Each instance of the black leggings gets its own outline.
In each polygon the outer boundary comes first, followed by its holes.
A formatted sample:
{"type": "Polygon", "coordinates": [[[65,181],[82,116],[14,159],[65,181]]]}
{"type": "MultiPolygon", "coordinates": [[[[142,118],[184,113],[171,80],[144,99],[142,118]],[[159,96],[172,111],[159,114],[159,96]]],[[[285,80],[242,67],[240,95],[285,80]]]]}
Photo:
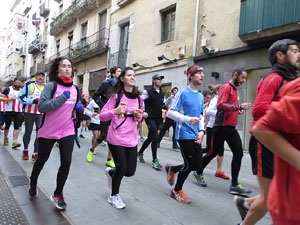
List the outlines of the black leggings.
{"type": "Polygon", "coordinates": [[[177,166],[173,166],[172,165],[171,170],[176,173],[179,171],[176,184],[174,190],[177,191],[181,190],[185,181],[188,176],[190,172],[194,170],[199,171],[201,167],[202,163],[202,150],[201,145],[195,143],[195,140],[178,140],[178,142],[180,146],[181,152],[184,162],[185,163],[177,166]]]}
{"type": "MultiPolygon", "coordinates": [[[[212,147],[212,142],[213,132],[213,128],[207,127],[206,128],[206,147],[207,148],[203,149],[203,154],[205,153],[209,153],[211,151],[212,147]]],[[[219,151],[218,156],[223,157],[224,155],[224,145],[222,149],[222,150],[219,151]]]]}
{"type": "Polygon", "coordinates": [[[75,136],[73,135],[69,135],[71,136],[64,137],[58,140],[52,139],[38,138],[39,154],[38,158],[33,167],[33,168],[30,179],[30,184],[32,185],[36,185],[37,183],[38,177],[49,157],[53,146],[55,142],[58,142],[59,146],[60,154],[60,163],[61,161],[60,167],[57,174],[57,186],[55,192],[53,193],[60,196],[63,192],[63,188],[67,179],[69,172],[69,171],[71,164],[72,155],[74,144],[74,140],[75,136]]]}
{"type": "Polygon", "coordinates": [[[157,160],[157,153],[158,135],[158,131],[161,120],[159,119],[146,118],[145,121],[149,130],[147,139],[144,141],[142,146],[138,153],[138,154],[142,154],[149,145],[151,143],[152,156],[153,162],[156,158],[157,160]]]}
{"type": "Polygon", "coordinates": [[[128,147],[112,145],[113,144],[108,143],[109,148],[111,151],[116,167],[115,169],[110,170],[110,174],[112,177],[112,192],[111,194],[112,196],[119,193],[119,189],[120,187],[121,181],[124,176],[128,177],[133,176],[136,170],[137,158],[137,146],[133,147],[128,147]]]}
{"type": "Polygon", "coordinates": [[[224,142],[226,141],[228,144],[233,154],[233,157],[231,163],[231,167],[232,185],[235,186],[238,184],[238,177],[240,169],[242,159],[243,155],[242,143],[239,135],[238,132],[235,127],[231,126],[219,126],[213,128],[212,151],[211,151],[206,154],[205,155],[203,159],[203,164],[198,174],[202,174],[205,168],[215,156],[217,156],[224,148],[224,142]]]}

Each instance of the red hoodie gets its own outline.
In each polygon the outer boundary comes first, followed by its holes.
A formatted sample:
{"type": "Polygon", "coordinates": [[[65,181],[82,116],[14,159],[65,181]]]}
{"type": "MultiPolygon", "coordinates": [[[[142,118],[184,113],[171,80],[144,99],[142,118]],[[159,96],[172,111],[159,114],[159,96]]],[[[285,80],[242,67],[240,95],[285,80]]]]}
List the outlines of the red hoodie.
{"type": "MultiPolygon", "coordinates": [[[[288,163],[276,155],[274,153],[274,175],[269,192],[268,201],[268,207],[276,225],[279,224],[285,225],[290,224],[300,224],[300,197],[299,193],[300,187],[300,171],[293,167],[288,163]]],[[[296,79],[283,86],[279,92],[280,101],[272,103],[270,108],[264,116],[256,122],[256,126],[263,130],[279,132],[287,141],[300,151],[300,78],[296,79]]]]}

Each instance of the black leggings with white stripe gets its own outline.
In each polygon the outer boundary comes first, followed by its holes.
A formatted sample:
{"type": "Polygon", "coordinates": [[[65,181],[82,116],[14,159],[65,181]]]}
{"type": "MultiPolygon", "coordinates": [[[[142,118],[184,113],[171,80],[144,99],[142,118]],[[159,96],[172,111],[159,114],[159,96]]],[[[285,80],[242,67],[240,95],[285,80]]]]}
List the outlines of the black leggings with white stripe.
{"type": "Polygon", "coordinates": [[[181,152],[184,162],[185,163],[177,166],[173,166],[172,165],[171,170],[176,173],[179,172],[178,175],[176,184],[174,190],[177,191],[181,190],[185,181],[188,176],[190,172],[195,170],[198,172],[200,169],[202,165],[202,150],[201,145],[195,143],[195,140],[178,140],[178,142],[180,146],[181,152]]]}

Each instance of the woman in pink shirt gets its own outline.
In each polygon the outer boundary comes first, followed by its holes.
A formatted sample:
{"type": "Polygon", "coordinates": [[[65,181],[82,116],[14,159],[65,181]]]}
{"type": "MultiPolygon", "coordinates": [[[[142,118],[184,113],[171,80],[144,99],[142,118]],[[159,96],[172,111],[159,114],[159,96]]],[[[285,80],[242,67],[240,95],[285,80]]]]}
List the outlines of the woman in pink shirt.
{"type": "Polygon", "coordinates": [[[44,114],[43,120],[38,132],[38,158],[33,167],[30,180],[29,196],[34,197],[38,195],[37,183],[39,175],[50,155],[53,146],[56,141],[59,145],[60,155],[60,167],[57,174],[57,183],[56,188],[51,198],[55,203],[56,207],[60,210],[65,210],[67,206],[63,196],[63,189],[68,176],[71,163],[73,149],[75,136],[75,131],[72,117],[74,110],[81,112],[83,111],[83,105],[77,102],[80,100],[79,90],[73,83],[73,65],[69,59],[64,57],[60,57],[55,59],[50,69],[49,77],[49,81],[42,92],[38,101],[38,110],[44,114]]]}
{"type": "Polygon", "coordinates": [[[108,178],[108,184],[112,191],[107,201],[114,207],[118,209],[124,209],[125,205],[119,195],[119,190],[122,178],[125,176],[129,177],[134,175],[136,169],[137,157],[137,146],[138,142],[137,129],[137,122],[141,122],[143,115],[143,102],[138,89],[135,85],[136,78],[134,70],[127,66],[121,73],[117,81],[112,90],[113,94],[112,96],[101,110],[100,115],[100,121],[107,121],[112,120],[108,132],[107,139],[116,167],[116,168],[106,168],[106,174],[108,178]]]}

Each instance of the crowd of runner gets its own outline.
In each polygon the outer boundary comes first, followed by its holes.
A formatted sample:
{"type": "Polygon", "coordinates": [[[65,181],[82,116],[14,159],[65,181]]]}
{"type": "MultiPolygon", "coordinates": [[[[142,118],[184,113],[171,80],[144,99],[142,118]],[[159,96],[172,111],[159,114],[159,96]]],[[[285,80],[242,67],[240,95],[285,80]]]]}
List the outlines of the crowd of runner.
{"type": "Polygon", "coordinates": [[[82,94],[77,86],[73,84],[74,71],[72,61],[65,57],[59,57],[54,60],[46,80],[46,73],[36,72],[33,80],[24,84],[19,78],[14,78],[12,86],[1,89],[0,106],[0,127],[4,130],[3,145],[8,147],[10,142],[8,135],[13,121],[12,149],[17,149],[22,146],[18,141],[20,128],[24,122],[24,126],[22,159],[27,161],[30,157],[28,145],[35,125],[36,137],[31,157],[34,162],[30,178],[29,195],[35,198],[38,194],[38,177],[49,157],[54,144],[58,146],[60,153],[60,166],[57,173],[56,188],[51,197],[58,209],[64,210],[68,207],[63,195],[63,191],[70,169],[74,142],[81,148],[79,138],[84,138],[84,132],[87,128],[92,134],[91,146],[84,146],[87,150],[86,161],[91,164],[98,145],[108,146],[105,174],[110,192],[107,200],[115,209],[122,209],[126,207],[120,195],[120,188],[123,177],[130,177],[135,174],[137,163],[145,163],[144,152],[151,143],[152,159],[152,167],[156,170],[166,170],[167,182],[170,186],[176,185],[170,190],[170,196],[180,203],[188,204],[193,201],[183,192],[183,186],[191,171],[197,184],[202,187],[210,187],[205,181],[205,168],[217,155],[217,168],[214,176],[232,181],[227,191],[234,196],[234,200],[241,217],[243,225],[255,224],[269,211],[275,224],[300,224],[300,201],[297,194],[300,184],[300,144],[299,132],[300,90],[299,86],[300,54],[297,41],[289,39],[275,41],[269,48],[268,55],[272,68],[271,72],[262,77],[256,89],[256,97],[254,103],[239,103],[238,89],[247,79],[247,70],[243,68],[233,68],[231,80],[223,84],[208,85],[209,91],[198,92],[205,78],[204,69],[198,65],[190,66],[186,72],[188,85],[179,91],[177,87],[172,88],[170,97],[166,98],[162,88],[164,76],[159,74],[152,75],[152,86],[142,92],[135,86],[136,78],[132,67],[114,67],[110,69],[110,78],[102,82],[93,96],[82,94]],[[260,192],[257,196],[250,197],[251,191],[244,188],[238,179],[243,157],[242,141],[237,129],[238,117],[252,107],[253,120],[250,131],[251,135],[249,150],[252,162],[252,170],[257,179],[260,192]],[[180,149],[183,163],[178,165],[167,164],[163,166],[158,158],[158,150],[160,143],[169,127],[173,127],[172,149],[180,149]],[[231,169],[231,176],[225,174],[222,168],[225,140],[232,152],[231,169]],[[144,141],[141,130],[144,122],[148,127],[148,136],[144,141]],[[143,143],[138,151],[138,132],[143,143]],[[166,109],[166,117],[163,126],[162,109],[166,109]],[[206,134],[206,147],[202,147],[202,141],[206,134]]]}

